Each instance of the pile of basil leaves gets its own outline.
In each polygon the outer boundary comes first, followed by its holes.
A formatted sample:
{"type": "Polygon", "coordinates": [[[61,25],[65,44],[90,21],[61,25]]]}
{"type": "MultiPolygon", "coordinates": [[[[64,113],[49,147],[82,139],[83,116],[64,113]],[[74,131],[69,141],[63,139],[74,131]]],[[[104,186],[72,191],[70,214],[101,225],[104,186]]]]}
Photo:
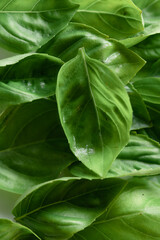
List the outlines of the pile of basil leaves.
{"type": "Polygon", "coordinates": [[[160,93],[160,0],[38,0],[0,0],[0,47],[8,50],[14,56],[0,60],[0,188],[7,191],[22,194],[13,211],[17,223],[4,219],[0,219],[0,240],[136,240],[160,240],[160,93]]]}

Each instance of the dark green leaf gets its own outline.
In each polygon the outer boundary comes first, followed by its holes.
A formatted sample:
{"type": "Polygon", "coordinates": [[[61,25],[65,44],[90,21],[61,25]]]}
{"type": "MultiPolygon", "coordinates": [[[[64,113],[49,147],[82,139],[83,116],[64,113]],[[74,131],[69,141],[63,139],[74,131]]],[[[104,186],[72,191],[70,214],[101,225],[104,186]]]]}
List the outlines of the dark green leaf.
{"type": "Polygon", "coordinates": [[[128,144],[122,151],[112,165],[108,175],[108,177],[113,177],[129,176],[127,175],[134,176],[138,176],[153,175],[160,174],[160,144],[154,141],[146,136],[140,135],[131,135],[130,140],[128,144]]]}
{"type": "Polygon", "coordinates": [[[48,100],[38,100],[31,103],[22,104],[17,107],[13,107],[7,111],[2,115],[0,125],[0,187],[2,189],[19,193],[23,193],[27,188],[34,185],[57,177],[63,169],[67,167],[70,163],[74,161],[75,159],[69,148],[66,138],[60,125],[56,102],[48,100]]]}
{"type": "Polygon", "coordinates": [[[142,97],[144,101],[155,104],[160,104],[160,60],[159,60],[154,63],[148,63],[145,68],[143,68],[139,74],[133,79],[133,84],[142,97]]]}
{"type": "Polygon", "coordinates": [[[129,137],[129,132],[132,120],[132,112],[128,96],[123,84],[115,74],[106,66],[100,62],[87,56],[81,48],[77,57],[65,64],[64,64],[59,73],[57,87],[57,99],[61,123],[69,142],[71,150],[82,163],[90,169],[104,178],[112,163],[124,146],[128,143],[129,137]]]}
{"type": "Polygon", "coordinates": [[[135,6],[131,0],[120,0],[122,1],[116,0],[102,0],[97,1],[93,0],[73,0],[74,3],[76,3],[80,4],[80,7],[73,18],[73,21],[82,23],[86,24],[90,26],[93,26],[100,31],[110,36],[111,37],[118,39],[123,39],[136,33],[143,30],[143,27],[141,15],[141,10],[137,7],[135,6]]]}
{"type": "Polygon", "coordinates": [[[57,74],[63,63],[60,59],[50,56],[46,54],[27,54],[23,55],[20,55],[6,59],[0,61],[0,115],[8,107],[12,105],[16,105],[21,103],[33,101],[33,100],[51,96],[55,94],[55,91],[57,79],[57,74]]]}
{"type": "Polygon", "coordinates": [[[151,119],[149,113],[145,104],[141,96],[133,86],[132,84],[128,84],[126,87],[128,94],[130,98],[131,103],[133,111],[133,120],[131,130],[136,130],[144,128],[148,128],[152,126],[151,121],[151,119]]]}
{"type": "Polygon", "coordinates": [[[8,0],[4,0],[0,2],[0,45],[3,47],[16,52],[21,53],[31,52],[35,51],[47,42],[67,25],[75,13],[78,7],[78,5],[72,3],[68,0],[31,0],[26,1],[16,0],[12,1],[8,0]]]}
{"type": "Polygon", "coordinates": [[[40,239],[39,237],[35,235],[32,231],[25,227],[16,223],[14,223],[8,220],[4,219],[0,219],[0,239],[3,240],[36,240],[40,239]]]}
{"type": "Polygon", "coordinates": [[[107,65],[110,69],[114,71],[125,84],[132,79],[135,74],[141,69],[145,62],[137,55],[133,52],[129,50],[117,41],[109,38],[95,29],[91,27],[87,26],[83,24],[74,23],[70,23],[65,29],[58,34],[55,37],[39,50],[39,52],[45,52],[49,54],[61,58],[64,62],[68,61],[76,56],[79,48],[85,47],[86,53],[91,57],[101,61],[107,65]]]}
{"type": "Polygon", "coordinates": [[[27,194],[23,196],[13,211],[17,221],[27,226],[40,236],[42,239],[49,240],[55,239],[58,240],[65,240],[69,238],[74,234],[79,231],[90,225],[99,216],[105,211],[109,204],[114,201],[117,196],[124,187],[126,183],[124,180],[118,179],[94,180],[93,181],[76,179],[77,178],[65,178],[48,182],[35,187],[32,191],[27,194]]]}

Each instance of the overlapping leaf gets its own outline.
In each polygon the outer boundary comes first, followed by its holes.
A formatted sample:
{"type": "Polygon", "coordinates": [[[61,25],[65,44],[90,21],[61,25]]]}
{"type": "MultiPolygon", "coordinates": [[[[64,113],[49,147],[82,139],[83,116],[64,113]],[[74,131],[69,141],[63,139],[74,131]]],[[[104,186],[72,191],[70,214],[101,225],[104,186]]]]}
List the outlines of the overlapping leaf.
{"type": "Polygon", "coordinates": [[[73,0],[74,3],[76,3],[80,4],[80,7],[73,18],[73,21],[82,23],[86,24],[90,26],[93,26],[100,31],[116,39],[123,39],[143,30],[143,25],[141,15],[141,10],[137,7],[135,6],[131,0],[114,0],[114,2],[111,0],[101,0],[97,1],[93,0],[73,0]]]}
{"type": "MultiPolygon", "coordinates": [[[[146,136],[139,134],[137,135],[132,135],[131,134],[129,143],[127,145],[118,156],[116,160],[113,163],[108,173],[107,177],[113,177],[136,176],[142,176],[155,175],[160,174],[160,146],[157,142],[146,136]]],[[[75,176],[84,177],[82,178],[94,179],[99,177],[95,174],[91,171],[90,171],[85,167],[81,164],[77,162],[76,162],[70,166],[69,169],[71,173],[75,176]]]]}
{"type": "Polygon", "coordinates": [[[23,53],[35,51],[40,47],[47,42],[67,25],[75,13],[79,5],[72,3],[68,0],[39,0],[41,1],[33,0],[24,1],[18,0],[11,1],[7,0],[0,1],[0,45],[3,47],[18,53],[23,53]]]}
{"type": "Polygon", "coordinates": [[[117,196],[124,187],[126,181],[119,179],[93,180],[94,181],[75,179],[77,178],[66,178],[64,179],[58,179],[54,181],[47,182],[38,186],[26,195],[22,196],[22,198],[13,211],[17,221],[27,226],[40,236],[42,239],[49,240],[53,239],[60,240],[65,240],[73,236],[77,232],[85,228],[95,221],[95,219],[103,213],[110,203],[114,201],[117,196]]]}
{"type": "Polygon", "coordinates": [[[144,100],[145,101],[150,103],[159,104],[160,104],[160,60],[159,60],[154,63],[148,63],[148,65],[134,78],[133,81],[134,86],[141,95],[144,100]]]}
{"type": "Polygon", "coordinates": [[[65,29],[58,34],[50,41],[39,50],[39,52],[44,52],[62,59],[64,62],[68,61],[76,56],[79,48],[85,47],[86,52],[89,56],[105,63],[110,69],[114,71],[125,84],[132,79],[135,74],[139,71],[144,64],[144,60],[134,53],[126,48],[121,44],[117,41],[113,39],[110,39],[105,35],[93,28],[82,24],[74,23],[70,23],[65,29]]]}
{"type": "Polygon", "coordinates": [[[90,239],[95,240],[107,240],[111,239],[114,240],[135,239],[135,236],[139,240],[143,239],[148,240],[158,240],[160,237],[160,227],[159,229],[160,221],[160,180],[159,176],[157,177],[149,178],[133,179],[129,182],[119,195],[117,195],[116,201],[114,201],[103,215],[95,221],[92,225],[76,234],[69,240],[86,240],[90,239]]]}
{"type": "Polygon", "coordinates": [[[50,56],[46,54],[27,54],[23,55],[20,55],[3,60],[0,61],[0,115],[8,107],[12,105],[17,105],[21,103],[33,101],[33,100],[51,96],[55,94],[55,91],[57,79],[57,74],[63,63],[60,59],[50,56]]]}
{"type": "Polygon", "coordinates": [[[25,227],[16,223],[14,223],[8,220],[4,219],[0,219],[0,239],[3,240],[35,240],[41,239],[39,237],[35,235],[32,231],[25,227]]]}
{"type": "Polygon", "coordinates": [[[89,58],[81,48],[77,57],[65,64],[64,64],[59,73],[57,87],[57,99],[61,123],[69,142],[72,151],[81,162],[90,169],[103,177],[106,175],[112,163],[122,149],[127,143],[129,139],[129,132],[132,120],[132,112],[128,96],[123,84],[115,74],[103,64],[96,60],[89,58]]]}
{"type": "Polygon", "coordinates": [[[146,59],[148,59],[148,56],[152,56],[153,59],[158,54],[160,34],[160,17],[159,13],[160,5],[160,0],[133,0],[134,3],[142,10],[144,25],[144,30],[136,35],[130,38],[120,41],[128,47],[132,47],[134,46],[133,50],[137,52],[139,54],[146,59]]]}
{"type": "Polygon", "coordinates": [[[141,95],[138,92],[133,86],[132,84],[128,84],[126,87],[131,103],[133,111],[133,118],[131,130],[136,130],[146,128],[150,128],[152,125],[150,116],[146,106],[143,100],[141,95]]]}
{"type": "Polygon", "coordinates": [[[19,193],[23,193],[28,187],[57,177],[63,169],[67,167],[75,159],[69,148],[67,141],[60,124],[57,108],[55,100],[45,100],[43,99],[20,105],[12,108],[7,111],[1,116],[0,127],[0,188],[10,191],[19,193]]]}

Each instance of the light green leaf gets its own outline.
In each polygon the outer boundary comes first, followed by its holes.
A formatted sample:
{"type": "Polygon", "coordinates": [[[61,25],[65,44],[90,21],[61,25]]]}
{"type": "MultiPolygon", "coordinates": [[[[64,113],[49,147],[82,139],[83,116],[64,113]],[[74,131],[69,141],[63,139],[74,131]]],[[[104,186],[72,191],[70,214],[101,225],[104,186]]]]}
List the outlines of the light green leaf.
{"type": "Polygon", "coordinates": [[[63,63],[60,59],[50,56],[46,54],[23,54],[25,55],[20,55],[6,59],[0,61],[0,115],[8,107],[12,105],[16,105],[21,103],[33,101],[33,100],[51,96],[55,94],[55,91],[57,79],[57,74],[63,63]]]}
{"type": "Polygon", "coordinates": [[[4,113],[1,118],[0,125],[0,188],[17,193],[23,193],[28,188],[36,184],[58,177],[62,170],[76,159],[69,149],[68,143],[61,127],[58,114],[56,100],[42,100],[39,100],[13,107],[4,113]]]}
{"type": "Polygon", "coordinates": [[[103,177],[105,177],[112,163],[124,146],[128,143],[129,137],[129,132],[132,120],[132,112],[128,96],[123,84],[115,74],[106,66],[102,63],[94,59],[89,58],[81,48],[76,58],[63,65],[58,76],[57,89],[56,93],[61,123],[69,142],[71,150],[80,161],[91,170],[103,177]]]}
{"type": "Polygon", "coordinates": [[[125,39],[121,41],[125,46],[130,47],[134,46],[136,47],[132,49],[135,51],[139,54],[146,59],[145,55],[153,55],[157,54],[156,51],[155,46],[158,46],[159,49],[159,44],[160,34],[159,36],[160,30],[160,16],[159,12],[160,6],[160,0],[133,0],[134,4],[136,4],[142,11],[143,18],[144,22],[144,30],[136,35],[131,37],[132,38],[125,39]],[[157,38],[158,38],[156,44],[152,45],[151,49],[150,47],[150,43],[152,44],[156,39],[157,38]],[[154,37],[155,34],[158,34],[157,37],[154,37]],[[140,44],[137,43],[143,42],[140,44]],[[137,44],[139,45],[135,46],[137,44]]]}
{"type": "Polygon", "coordinates": [[[6,219],[0,219],[0,239],[3,240],[36,240],[41,239],[36,235],[32,232],[32,231],[25,227],[19,224],[15,223],[12,222],[6,219]]]}
{"type": "Polygon", "coordinates": [[[73,21],[82,23],[86,24],[90,26],[93,26],[100,31],[110,36],[111,37],[118,39],[123,39],[143,30],[143,25],[141,15],[141,10],[137,7],[135,6],[131,0],[120,0],[122,1],[116,0],[97,0],[99,1],[91,0],[73,0],[74,3],[80,4],[80,7],[73,18],[73,21]]]}
{"type": "MultiPolygon", "coordinates": [[[[136,135],[132,135],[130,136],[130,140],[128,144],[122,151],[118,156],[116,160],[113,163],[108,173],[107,177],[113,177],[136,176],[142,176],[155,175],[160,174],[160,144],[148,137],[140,134],[136,135]]],[[[95,179],[99,177],[81,164],[77,162],[74,162],[69,168],[70,172],[75,176],[77,176],[89,179],[95,179]]]]}
{"type": "Polygon", "coordinates": [[[0,2],[0,46],[6,48],[15,52],[22,53],[31,52],[35,51],[47,42],[67,25],[75,13],[79,5],[72,3],[68,0],[38,0],[29,0],[25,1],[17,0],[12,1],[8,0],[4,0],[0,2]]]}
{"type": "Polygon", "coordinates": [[[74,23],[70,23],[65,29],[58,34],[50,41],[39,50],[39,52],[44,52],[49,54],[61,58],[64,62],[68,61],[76,56],[79,48],[85,47],[86,52],[88,56],[99,60],[107,65],[110,69],[114,71],[125,84],[131,80],[137,72],[141,69],[145,62],[137,55],[133,52],[129,50],[117,41],[113,39],[110,39],[105,35],[93,28],[82,24],[74,23]]]}
{"type": "Polygon", "coordinates": [[[130,181],[120,194],[119,194],[114,202],[110,204],[110,206],[104,214],[91,225],[78,233],[73,237],[69,240],[86,240],[90,239],[95,240],[135,240],[159,240],[160,238],[160,181],[160,177],[144,178],[134,178],[130,180],[130,181]]]}
{"type": "Polygon", "coordinates": [[[58,179],[53,181],[47,182],[36,187],[30,192],[23,196],[13,211],[17,221],[27,226],[40,236],[42,239],[49,240],[65,240],[73,236],[77,232],[83,229],[91,224],[99,216],[103,213],[110,203],[114,201],[117,196],[124,187],[126,183],[123,179],[119,179],[93,180],[94,181],[75,179],[77,178],[64,178],[62,179],[58,179]]]}

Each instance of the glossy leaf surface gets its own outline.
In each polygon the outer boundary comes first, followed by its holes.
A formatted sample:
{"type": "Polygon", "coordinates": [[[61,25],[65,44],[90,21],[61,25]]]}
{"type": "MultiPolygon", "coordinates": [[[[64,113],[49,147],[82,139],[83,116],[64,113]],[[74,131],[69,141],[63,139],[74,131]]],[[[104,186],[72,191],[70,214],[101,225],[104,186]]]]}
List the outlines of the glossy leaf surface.
{"type": "Polygon", "coordinates": [[[13,107],[7,111],[1,116],[0,127],[0,188],[5,190],[19,193],[23,193],[28,188],[34,185],[57,177],[63,169],[67,167],[70,163],[74,161],[75,159],[69,148],[66,138],[60,125],[56,102],[52,100],[38,100],[31,103],[22,104],[16,107],[13,107]]]}
{"type": "Polygon", "coordinates": [[[72,2],[80,4],[80,7],[73,18],[73,21],[83,23],[90,26],[93,26],[100,31],[110,36],[111,37],[118,39],[123,39],[136,33],[143,30],[143,27],[141,15],[141,10],[133,4],[133,2],[129,0],[120,0],[122,1],[117,0],[111,1],[113,0],[102,0],[98,1],[90,0],[75,0],[72,2]]]}
{"type": "Polygon", "coordinates": [[[5,219],[0,219],[0,239],[3,240],[35,240],[41,239],[35,235],[32,231],[23,226],[5,219]]]}
{"type": "Polygon", "coordinates": [[[77,55],[79,48],[85,47],[86,52],[88,56],[99,60],[107,65],[110,69],[114,71],[125,84],[132,79],[135,74],[139,71],[144,64],[144,60],[137,55],[133,52],[126,48],[116,40],[110,39],[105,35],[93,28],[82,24],[74,23],[70,23],[69,25],[38,51],[44,52],[57,57],[61,59],[66,62],[73,58],[77,55]]]}
{"type": "Polygon", "coordinates": [[[135,35],[130,38],[120,41],[128,47],[136,46],[132,49],[137,52],[146,59],[147,55],[152,55],[153,58],[159,52],[156,52],[155,46],[158,46],[159,49],[159,44],[160,34],[159,36],[160,30],[160,17],[159,13],[160,5],[160,0],[133,0],[133,1],[142,11],[143,18],[144,24],[144,30],[136,35],[135,35]],[[153,43],[157,38],[157,43],[153,43]],[[158,34],[156,37],[153,35],[158,34]],[[137,45],[137,46],[134,45],[138,44],[137,45]]]}
{"type": "Polygon", "coordinates": [[[108,67],[96,60],[89,58],[81,48],[77,57],[65,64],[63,66],[59,72],[57,86],[57,100],[61,123],[69,142],[71,150],[82,163],[90,169],[103,177],[106,175],[112,163],[122,149],[127,143],[129,139],[129,131],[131,126],[132,116],[132,112],[128,96],[123,84],[119,79],[108,67]]]}
{"type": "MultiPolygon", "coordinates": [[[[146,136],[139,134],[137,135],[132,135],[131,134],[129,143],[127,145],[118,156],[116,160],[113,163],[108,173],[107,177],[114,177],[135,176],[142,176],[155,175],[160,174],[160,144],[154,141],[150,138],[146,136]]],[[[69,168],[70,172],[75,176],[77,176],[89,179],[93,179],[98,178],[98,176],[92,172],[87,169],[86,167],[79,163],[75,162],[69,168]]]]}
{"type": "Polygon", "coordinates": [[[78,6],[74,4],[67,0],[39,0],[41,1],[33,0],[23,1],[19,0],[11,1],[7,0],[3,0],[0,4],[0,45],[3,47],[16,52],[21,53],[36,51],[40,47],[47,42],[67,25],[77,10],[78,6]]]}
{"type": "Polygon", "coordinates": [[[107,211],[90,226],[77,234],[69,240],[86,240],[90,239],[95,240],[110,240],[108,239],[117,240],[124,240],[129,239],[131,240],[136,238],[138,240],[158,240],[160,237],[160,230],[159,226],[160,222],[160,177],[146,178],[138,178],[130,180],[126,186],[117,197],[116,200],[112,203],[107,211]]]}
{"type": "Polygon", "coordinates": [[[49,240],[53,239],[60,240],[65,240],[69,238],[74,234],[79,231],[90,225],[99,216],[103,213],[110,203],[114,201],[117,196],[124,187],[126,181],[119,179],[93,180],[94,181],[75,179],[77,178],[65,178],[48,182],[36,187],[30,192],[26,195],[22,196],[22,198],[13,211],[17,221],[27,226],[39,235],[42,239],[49,240]]]}
{"type": "Polygon", "coordinates": [[[0,114],[8,107],[12,105],[16,105],[21,103],[33,101],[33,100],[51,96],[55,94],[55,91],[57,79],[57,74],[63,63],[60,59],[50,56],[46,54],[23,54],[25,55],[20,55],[0,61],[0,114]]]}

